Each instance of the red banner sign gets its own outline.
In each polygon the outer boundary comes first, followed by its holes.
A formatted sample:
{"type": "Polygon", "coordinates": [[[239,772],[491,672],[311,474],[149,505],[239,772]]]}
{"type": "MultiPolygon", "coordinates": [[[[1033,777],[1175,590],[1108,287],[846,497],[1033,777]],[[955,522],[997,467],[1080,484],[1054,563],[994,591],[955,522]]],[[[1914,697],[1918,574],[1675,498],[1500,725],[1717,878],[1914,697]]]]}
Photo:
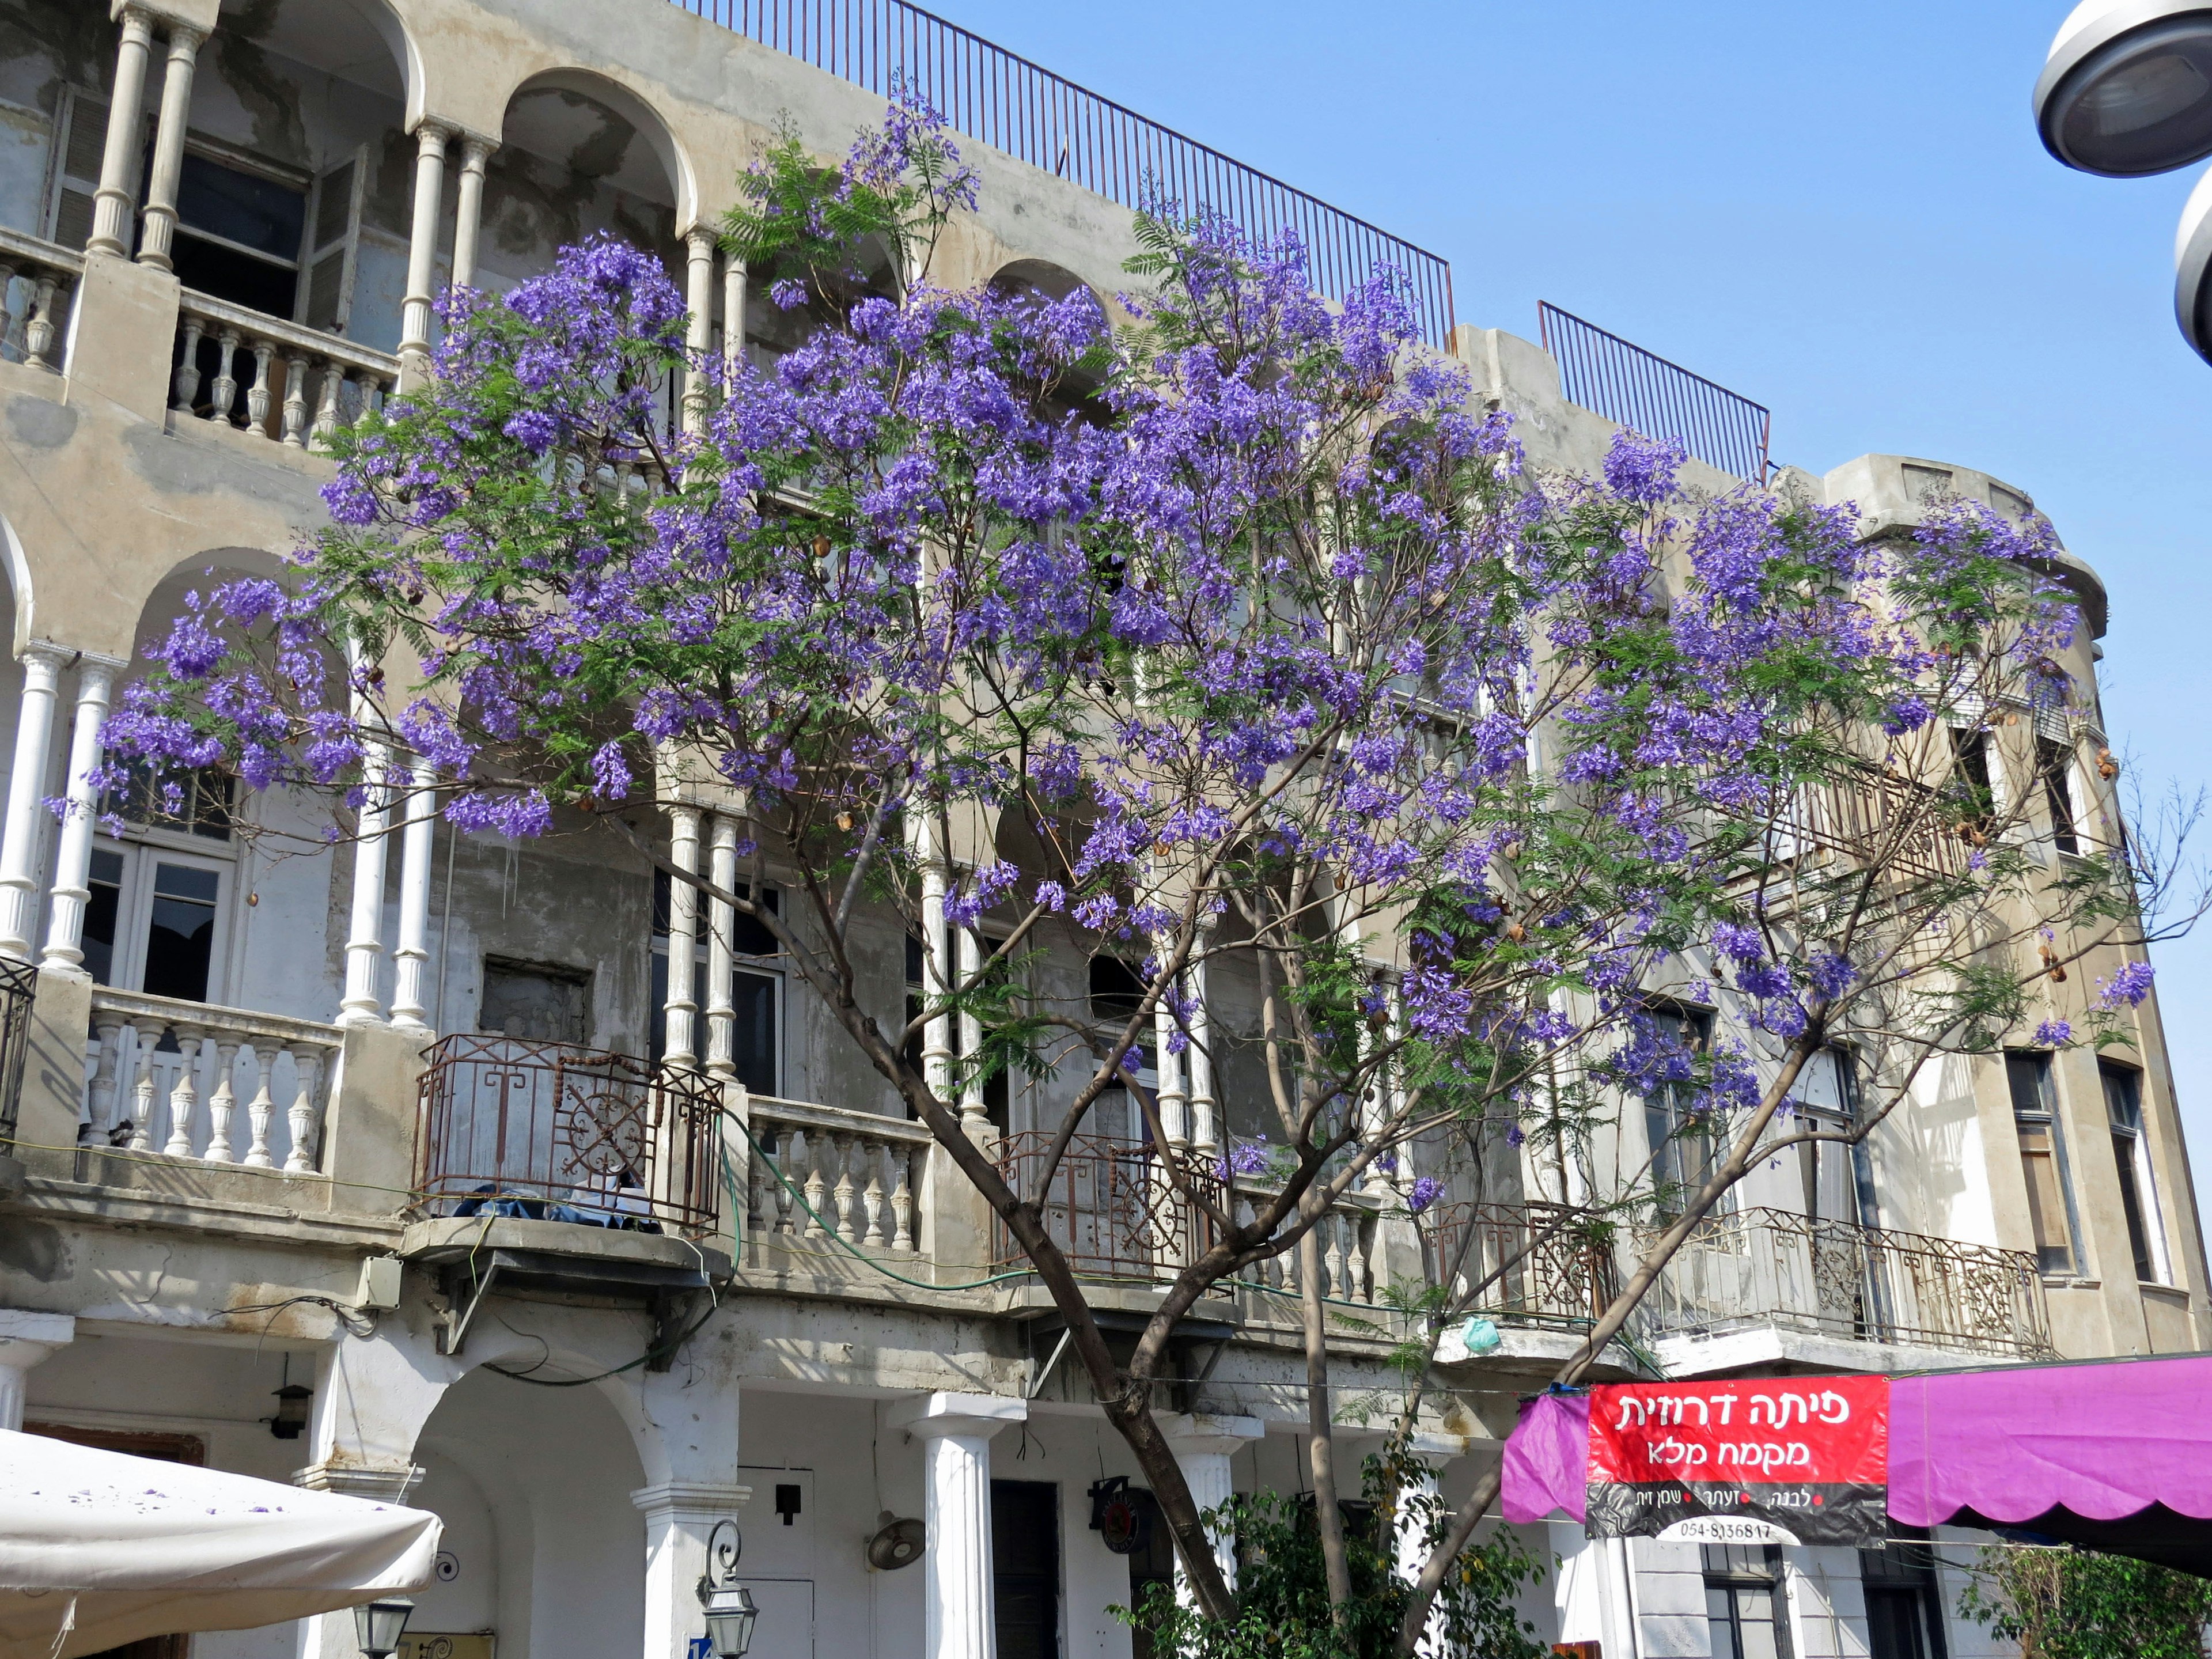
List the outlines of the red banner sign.
{"type": "Polygon", "coordinates": [[[1888,1383],[1887,1378],[1827,1376],[1594,1386],[1591,1389],[1588,1528],[1592,1536],[1650,1536],[1695,1541],[1852,1544],[1876,1540],[1886,1534],[1888,1383]]]}

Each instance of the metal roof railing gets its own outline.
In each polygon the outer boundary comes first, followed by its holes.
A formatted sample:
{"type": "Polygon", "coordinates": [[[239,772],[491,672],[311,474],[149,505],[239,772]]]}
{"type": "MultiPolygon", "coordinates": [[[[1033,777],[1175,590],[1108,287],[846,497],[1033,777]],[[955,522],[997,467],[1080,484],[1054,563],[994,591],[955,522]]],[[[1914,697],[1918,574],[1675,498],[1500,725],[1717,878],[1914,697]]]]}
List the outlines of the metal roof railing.
{"type": "Polygon", "coordinates": [[[1539,304],[1541,343],[1559,365],[1565,398],[1647,437],[1680,443],[1688,453],[1727,473],[1763,485],[1770,471],[1771,411],[1765,407],[1545,301],[1539,304]]]}
{"type": "Polygon", "coordinates": [[[1294,229],[1306,247],[1312,284],[1324,296],[1340,301],[1382,263],[1404,272],[1423,337],[1439,350],[1449,351],[1454,318],[1449,265],[1443,258],[1109,100],[903,0],[672,0],[701,17],[887,98],[902,82],[928,100],[955,131],[1133,210],[1155,193],[1191,212],[1207,208],[1226,216],[1258,241],[1294,229]]]}

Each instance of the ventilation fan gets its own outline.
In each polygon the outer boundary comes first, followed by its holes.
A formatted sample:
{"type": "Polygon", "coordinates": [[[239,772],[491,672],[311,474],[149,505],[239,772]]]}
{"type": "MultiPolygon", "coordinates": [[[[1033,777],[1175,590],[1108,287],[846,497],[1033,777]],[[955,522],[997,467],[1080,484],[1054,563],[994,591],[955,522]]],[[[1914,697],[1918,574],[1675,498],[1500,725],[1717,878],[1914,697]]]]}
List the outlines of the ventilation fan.
{"type": "Polygon", "coordinates": [[[921,1559],[926,1549],[925,1522],[918,1518],[896,1519],[891,1511],[884,1510],[878,1516],[879,1529],[869,1540],[866,1551],[868,1565],[875,1570],[889,1571],[906,1567],[921,1559]]]}

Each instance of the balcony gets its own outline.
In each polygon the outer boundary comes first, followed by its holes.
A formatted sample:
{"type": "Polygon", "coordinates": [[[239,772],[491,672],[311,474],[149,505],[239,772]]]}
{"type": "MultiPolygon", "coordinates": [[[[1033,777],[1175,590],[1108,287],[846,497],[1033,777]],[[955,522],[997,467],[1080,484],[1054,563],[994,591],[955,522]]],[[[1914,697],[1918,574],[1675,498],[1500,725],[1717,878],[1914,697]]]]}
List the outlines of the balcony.
{"type": "Polygon", "coordinates": [[[444,1038],[428,1051],[421,1087],[416,1186],[422,1207],[430,1217],[574,1223],[618,1231],[701,1237],[715,1231],[721,1170],[720,1086],[705,1074],[571,1045],[491,1036],[458,1035],[444,1038]]]}
{"type": "MultiPolygon", "coordinates": [[[[1043,1203],[1046,1231],[1078,1273],[1136,1285],[1162,1283],[1218,1241],[1218,1226],[1207,1209],[1191,1203],[1170,1181],[1146,1146],[1102,1137],[1077,1136],[1054,1168],[1043,1203]]],[[[1041,1132],[1005,1136],[999,1152],[999,1173],[1018,1194],[1034,1190],[1056,1137],[1041,1132]]],[[[1001,1268],[1025,1263],[1028,1259],[1002,1220],[994,1223],[993,1264],[1001,1268]]],[[[1193,1190],[1217,1208],[1225,1197],[1223,1185],[1212,1176],[1194,1171],[1188,1177],[1193,1190]]]]}
{"type": "MultiPolygon", "coordinates": [[[[1668,1264],[1638,1313],[1638,1329],[1647,1341],[1705,1340],[1757,1330],[1807,1338],[2002,1358],[2050,1358],[2053,1353],[2041,1279],[2034,1255],[1761,1208],[1710,1220],[1697,1231],[1668,1264]]],[[[1711,1369],[1670,1363],[1670,1370],[1711,1369]]]]}
{"type": "Polygon", "coordinates": [[[1470,1310],[1500,1324],[1585,1328],[1598,1317],[1617,1292],[1619,1281],[1610,1243],[1580,1211],[1553,1204],[1460,1203],[1439,1207],[1434,1223],[1431,1282],[1445,1283],[1455,1298],[1474,1293],[1470,1310]]]}

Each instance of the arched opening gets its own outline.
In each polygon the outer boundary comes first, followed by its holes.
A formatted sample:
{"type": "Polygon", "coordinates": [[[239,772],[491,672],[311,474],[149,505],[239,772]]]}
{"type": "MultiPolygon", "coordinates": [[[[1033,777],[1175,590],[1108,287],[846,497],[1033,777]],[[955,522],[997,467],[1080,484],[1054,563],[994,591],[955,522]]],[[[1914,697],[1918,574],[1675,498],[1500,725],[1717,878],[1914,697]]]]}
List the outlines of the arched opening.
{"type": "Polygon", "coordinates": [[[604,231],[655,253],[679,280],[685,256],[678,238],[679,204],[685,196],[685,165],[664,122],[625,88],[583,71],[561,71],[533,77],[514,93],[506,109],[501,146],[487,163],[476,286],[500,293],[550,268],[558,250],[604,231]]]}
{"type": "MultiPolygon", "coordinates": [[[[1003,298],[1030,297],[1057,303],[1079,292],[1087,292],[1105,315],[1104,301],[1078,276],[1051,262],[1033,258],[1013,261],[994,274],[988,285],[993,293],[1003,298]]],[[[1101,426],[1109,423],[1112,416],[1097,397],[1102,386],[1097,375],[1080,368],[1066,372],[1047,392],[1043,401],[1047,414],[1061,422],[1073,417],[1101,426]]]]}
{"type": "MultiPolygon", "coordinates": [[[[595,1387],[538,1388],[480,1369],[448,1389],[416,1439],[416,1459],[427,1474],[409,1502],[437,1513],[447,1522],[450,1571],[417,1595],[410,1637],[494,1635],[493,1650],[546,1659],[591,1659],[637,1649],[644,1619],[644,1523],[629,1495],[647,1482],[629,1433],[611,1402],[595,1387]]],[[[507,1316],[526,1327],[528,1308],[515,1308],[507,1316]]]]}

